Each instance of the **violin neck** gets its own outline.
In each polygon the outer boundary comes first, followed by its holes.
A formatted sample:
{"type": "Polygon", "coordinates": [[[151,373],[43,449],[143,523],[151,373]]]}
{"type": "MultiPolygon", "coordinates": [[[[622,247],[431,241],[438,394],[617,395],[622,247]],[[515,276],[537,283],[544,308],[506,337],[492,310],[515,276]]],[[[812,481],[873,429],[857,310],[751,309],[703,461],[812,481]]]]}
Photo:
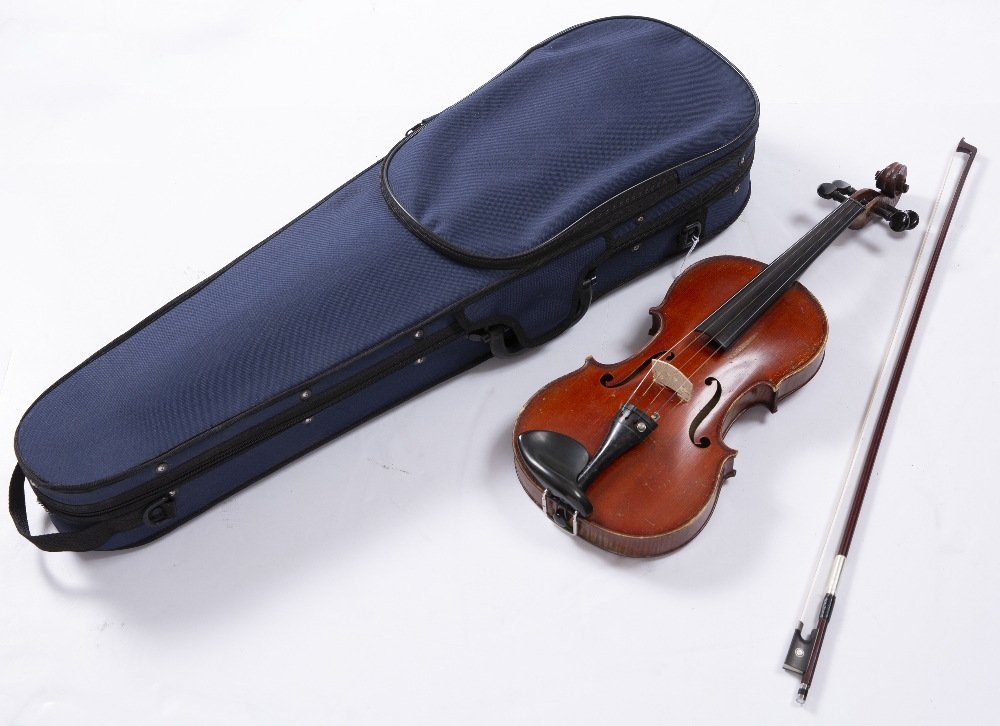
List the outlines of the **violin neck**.
{"type": "Polygon", "coordinates": [[[769,265],[694,329],[705,334],[723,351],[733,345],[748,328],[767,311],[825,249],[865,210],[865,206],[852,199],[848,199],[769,265]]]}

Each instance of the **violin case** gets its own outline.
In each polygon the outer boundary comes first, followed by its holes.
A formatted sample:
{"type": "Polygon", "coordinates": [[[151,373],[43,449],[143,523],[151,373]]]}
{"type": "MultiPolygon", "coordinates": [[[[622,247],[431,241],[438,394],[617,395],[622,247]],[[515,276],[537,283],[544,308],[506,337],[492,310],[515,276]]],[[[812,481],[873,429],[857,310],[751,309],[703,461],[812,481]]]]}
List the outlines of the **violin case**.
{"type": "Polygon", "coordinates": [[[546,342],[578,321],[596,298],[719,233],[736,219],[747,202],[760,105],[746,78],[714,49],[679,28],[649,18],[615,17],[577,25],[531,48],[500,74],[461,101],[410,129],[390,153],[220,271],[179,296],[86,360],[43,393],[24,414],[15,434],[16,467],[11,481],[10,512],[19,532],[44,551],[114,550],[149,542],[271,472],[388,409],[493,356],[506,357],[546,342]],[[25,477],[59,532],[31,534],[25,512],[25,477]]]}

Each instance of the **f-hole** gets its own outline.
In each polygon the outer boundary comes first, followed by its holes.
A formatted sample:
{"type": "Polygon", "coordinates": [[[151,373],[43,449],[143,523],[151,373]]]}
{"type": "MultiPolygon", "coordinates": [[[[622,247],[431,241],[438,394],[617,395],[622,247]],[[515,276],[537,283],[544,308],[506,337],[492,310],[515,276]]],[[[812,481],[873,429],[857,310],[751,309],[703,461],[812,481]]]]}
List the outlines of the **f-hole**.
{"type": "Polygon", "coordinates": [[[710,377],[705,380],[705,384],[709,386],[716,384],[716,390],[709,402],[705,405],[693,420],[689,428],[689,438],[696,447],[703,448],[707,448],[711,443],[709,437],[702,437],[697,442],[695,439],[695,434],[698,428],[704,420],[720,401],[722,390],[721,383],[713,377],[710,377]]]}

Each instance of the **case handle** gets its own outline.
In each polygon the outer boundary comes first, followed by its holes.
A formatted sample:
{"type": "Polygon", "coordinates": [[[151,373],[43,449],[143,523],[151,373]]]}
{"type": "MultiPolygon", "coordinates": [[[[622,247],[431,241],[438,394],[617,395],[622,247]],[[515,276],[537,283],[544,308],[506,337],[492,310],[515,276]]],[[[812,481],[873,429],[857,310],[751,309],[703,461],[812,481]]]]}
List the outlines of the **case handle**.
{"type": "MultiPolygon", "coordinates": [[[[525,347],[519,343],[516,336],[508,326],[501,324],[497,324],[488,327],[484,332],[470,334],[470,339],[489,343],[493,356],[497,358],[512,358],[525,351],[525,347]]],[[[563,325],[563,330],[573,326],[586,314],[593,301],[593,291],[596,280],[596,274],[592,274],[581,282],[580,293],[576,309],[566,320],[563,325]]]]}
{"type": "Polygon", "coordinates": [[[587,278],[582,281],[580,291],[580,297],[579,297],[576,311],[566,320],[566,328],[571,327],[581,320],[587,312],[593,301],[594,287],[597,278],[596,272],[590,274],[587,278]]]}
{"type": "Polygon", "coordinates": [[[65,532],[36,535],[31,534],[27,518],[24,490],[25,475],[19,463],[14,469],[11,479],[9,494],[9,511],[17,531],[30,542],[43,551],[52,552],[70,551],[75,552],[83,552],[95,550],[104,545],[114,534],[131,528],[124,519],[106,520],[75,532],[65,532]]]}

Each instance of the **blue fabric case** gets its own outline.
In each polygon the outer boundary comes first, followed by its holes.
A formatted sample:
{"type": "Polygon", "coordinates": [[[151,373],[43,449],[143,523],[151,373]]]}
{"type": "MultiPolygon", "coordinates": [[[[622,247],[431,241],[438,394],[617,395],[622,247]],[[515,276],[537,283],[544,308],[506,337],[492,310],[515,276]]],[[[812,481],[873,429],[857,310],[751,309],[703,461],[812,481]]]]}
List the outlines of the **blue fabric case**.
{"type": "Polygon", "coordinates": [[[473,94],[410,130],[389,154],[230,265],[173,301],[100,351],[44,392],[25,414],[14,437],[18,465],[11,483],[11,513],[20,532],[44,550],[118,549],[148,542],[284,464],[427,388],[494,355],[507,356],[548,341],[578,320],[594,298],[684,251],[696,235],[708,240],[734,221],[746,203],[759,111],[756,95],[744,76],[717,52],[680,29],[652,19],[622,17],[578,25],[539,44],[473,94]],[[60,533],[31,535],[24,514],[25,476],[60,533]]]}

